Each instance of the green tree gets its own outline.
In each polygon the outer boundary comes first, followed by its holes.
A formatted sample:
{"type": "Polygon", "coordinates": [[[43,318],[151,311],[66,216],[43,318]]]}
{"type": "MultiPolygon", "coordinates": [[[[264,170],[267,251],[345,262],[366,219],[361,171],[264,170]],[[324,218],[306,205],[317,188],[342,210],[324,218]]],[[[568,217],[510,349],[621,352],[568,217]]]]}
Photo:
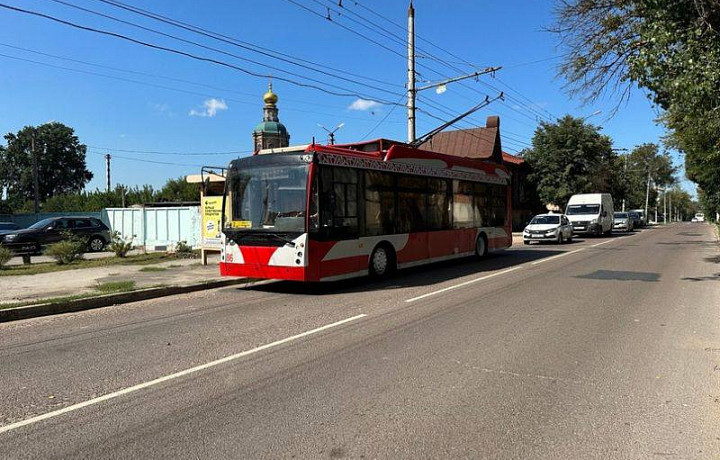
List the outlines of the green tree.
{"type": "Polygon", "coordinates": [[[653,206],[658,194],[654,186],[665,187],[675,183],[675,176],[676,170],[669,155],[665,153],[660,154],[658,145],[653,143],[646,143],[635,147],[632,152],[623,158],[622,174],[623,180],[627,185],[625,196],[627,209],[635,209],[644,208],[648,191],[647,186],[650,179],[651,186],[649,192],[648,203],[653,206]]]}
{"type": "Polygon", "coordinates": [[[615,90],[620,94],[619,102],[628,97],[631,87],[636,84],[649,91],[649,98],[665,112],[661,118],[669,131],[667,144],[685,153],[687,177],[698,184],[705,192],[704,204],[707,212],[720,211],[720,84],[720,0],[559,0],[556,12],[557,22],[551,30],[557,33],[567,52],[559,72],[568,81],[571,92],[584,95],[587,100],[593,100],[615,90]]]}
{"type": "Polygon", "coordinates": [[[30,200],[34,198],[33,143],[37,157],[38,169],[39,197],[41,202],[56,195],[81,191],[93,176],[86,166],[86,146],[80,143],[72,128],[57,122],[52,122],[35,127],[27,126],[15,134],[9,132],[5,137],[7,146],[0,148],[0,186],[7,187],[7,193],[10,200],[30,200]]]}
{"type": "Polygon", "coordinates": [[[536,131],[532,140],[532,148],[525,151],[523,157],[532,168],[531,181],[536,184],[540,198],[545,203],[551,203],[563,208],[572,195],[578,193],[603,192],[616,192],[619,188],[617,155],[613,152],[611,138],[600,133],[600,128],[585,122],[582,118],[575,118],[568,115],[554,123],[542,122],[536,131]]]}
{"type": "Polygon", "coordinates": [[[188,183],[184,177],[181,177],[176,179],[169,179],[155,197],[156,201],[179,202],[188,202],[199,201],[200,195],[199,185],[188,183]]]}

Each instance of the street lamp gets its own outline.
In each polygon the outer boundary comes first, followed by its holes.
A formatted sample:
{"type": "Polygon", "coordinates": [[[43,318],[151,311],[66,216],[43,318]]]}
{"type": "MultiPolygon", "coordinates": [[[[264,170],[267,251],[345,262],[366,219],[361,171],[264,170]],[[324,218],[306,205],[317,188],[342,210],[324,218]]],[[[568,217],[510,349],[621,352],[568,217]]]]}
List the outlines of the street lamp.
{"type": "Polygon", "coordinates": [[[335,137],[335,133],[344,126],[344,122],[338,125],[338,126],[331,130],[327,128],[320,124],[318,124],[318,127],[322,128],[324,130],[328,133],[328,141],[330,145],[334,145],[335,137]]]}

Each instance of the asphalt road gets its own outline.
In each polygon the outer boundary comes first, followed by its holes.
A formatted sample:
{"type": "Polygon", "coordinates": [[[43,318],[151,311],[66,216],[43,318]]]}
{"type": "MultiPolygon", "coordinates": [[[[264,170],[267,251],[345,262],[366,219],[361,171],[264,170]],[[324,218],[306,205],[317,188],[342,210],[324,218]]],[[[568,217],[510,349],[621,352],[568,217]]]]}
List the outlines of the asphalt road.
{"type": "Polygon", "coordinates": [[[679,224],[610,238],[587,239],[562,246],[521,246],[479,262],[470,260],[407,271],[383,284],[362,280],[312,288],[279,282],[227,288],[85,312],[0,325],[0,458],[391,458],[720,459],[720,256],[712,228],[702,224],[679,224]]]}

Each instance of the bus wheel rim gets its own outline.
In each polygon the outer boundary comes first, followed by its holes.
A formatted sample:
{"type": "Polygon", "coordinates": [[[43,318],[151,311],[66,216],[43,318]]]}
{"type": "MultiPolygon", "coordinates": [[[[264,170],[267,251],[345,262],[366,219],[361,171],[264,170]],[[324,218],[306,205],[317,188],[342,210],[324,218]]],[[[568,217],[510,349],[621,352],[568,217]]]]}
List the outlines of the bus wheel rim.
{"type": "Polygon", "coordinates": [[[378,248],[375,252],[373,259],[373,267],[374,271],[378,274],[383,274],[387,269],[388,260],[386,251],[382,248],[378,248]]]}
{"type": "Polygon", "coordinates": [[[478,237],[476,244],[476,252],[478,256],[483,256],[485,252],[485,241],[482,237],[478,237]]]}

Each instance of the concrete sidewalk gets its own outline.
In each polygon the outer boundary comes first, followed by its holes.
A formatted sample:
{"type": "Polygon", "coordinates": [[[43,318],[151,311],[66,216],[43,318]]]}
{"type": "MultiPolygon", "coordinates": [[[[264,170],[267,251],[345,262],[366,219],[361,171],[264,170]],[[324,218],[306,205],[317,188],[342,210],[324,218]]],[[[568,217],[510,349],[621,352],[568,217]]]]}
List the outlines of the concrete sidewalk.
{"type": "Polygon", "coordinates": [[[207,266],[200,265],[200,259],[181,259],[150,265],[123,265],[78,269],[33,275],[11,276],[0,277],[0,304],[20,302],[27,302],[55,297],[62,297],[95,292],[95,287],[100,283],[123,281],[134,281],[136,289],[157,286],[173,286],[217,280],[221,279],[218,266],[218,257],[210,258],[207,266]],[[158,271],[141,271],[145,268],[158,271]]]}
{"type": "MultiPolygon", "coordinates": [[[[88,252],[83,254],[83,257],[90,260],[95,259],[99,259],[112,257],[116,254],[110,251],[106,251],[102,252],[88,252]]],[[[55,259],[44,255],[39,255],[35,256],[31,256],[31,264],[42,263],[55,262],[55,259]]],[[[23,265],[23,260],[21,256],[15,256],[7,264],[8,266],[19,265],[23,265]]],[[[135,249],[127,253],[130,255],[142,254],[143,250],[135,249]]]]}

